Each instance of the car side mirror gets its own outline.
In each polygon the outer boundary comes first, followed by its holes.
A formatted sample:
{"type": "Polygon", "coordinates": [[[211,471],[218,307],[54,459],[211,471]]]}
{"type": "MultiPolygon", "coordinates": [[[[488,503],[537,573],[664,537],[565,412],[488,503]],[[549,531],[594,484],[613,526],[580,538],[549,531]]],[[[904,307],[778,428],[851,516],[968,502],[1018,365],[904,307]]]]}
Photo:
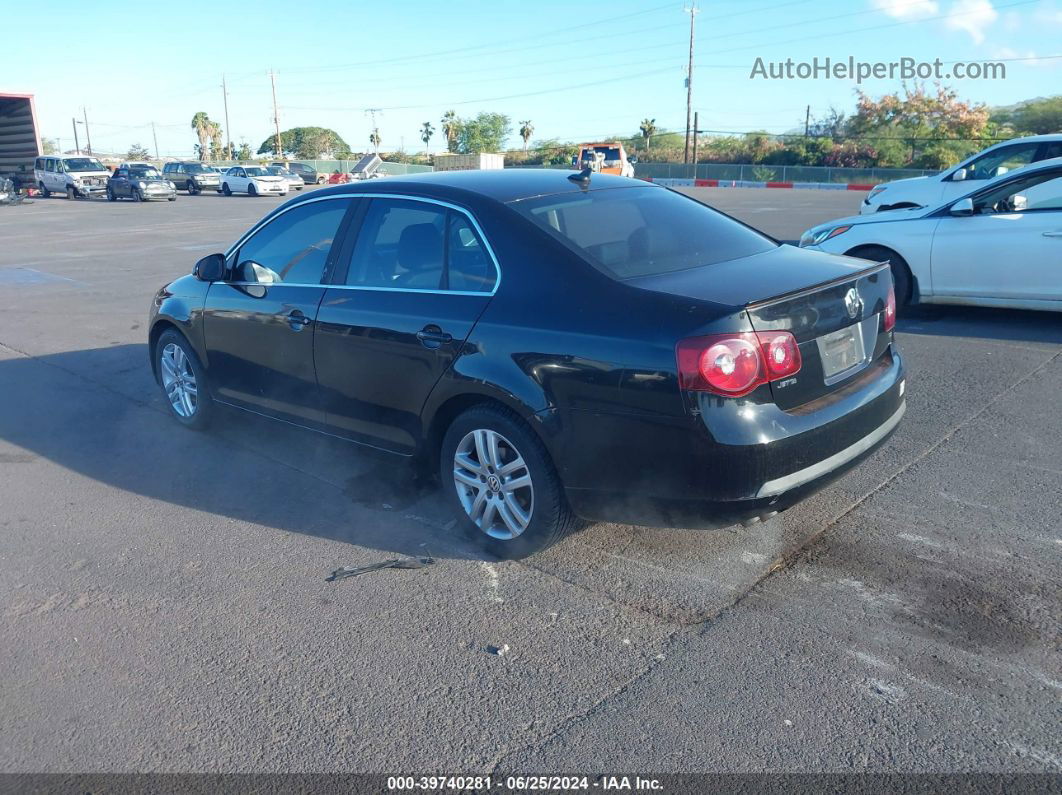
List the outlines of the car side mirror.
{"type": "Polygon", "coordinates": [[[638,158],[635,156],[628,158],[628,162],[632,164],[632,165],[636,165],[638,162],[638,158]]]}
{"type": "Polygon", "coordinates": [[[194,267],[193,272],[194,276],[198,279],[205,282],[214,282],[222,280],[225,274],[225,258],[223,254],[217,253],[206,256],[198,261],[194,267]]]}
{"type": "Polygon", "coordinates": [[[950,206],[949,213],[953,216],[958,217],[971,216],[974,212],[974,205],[972,199],[967,197],[959,200],[950,206]]]}
{"type": "Polygon", "coordinates": [[[965,181],[968,177],[968,173],[966,168],[960,168],[953,173],[951,180],[956,182],[965,181]]]}

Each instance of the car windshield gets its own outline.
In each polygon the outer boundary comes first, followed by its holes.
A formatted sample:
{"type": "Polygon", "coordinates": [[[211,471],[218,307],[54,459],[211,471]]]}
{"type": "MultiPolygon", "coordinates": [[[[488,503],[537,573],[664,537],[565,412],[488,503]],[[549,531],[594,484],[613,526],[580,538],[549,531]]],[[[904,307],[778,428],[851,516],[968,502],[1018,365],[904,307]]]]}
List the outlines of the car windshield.
{"type": "Polygon", "coordinates": [[[157,169],[150,167],[134,167],[129,169],[131,175],[136,177],[145,178],[158,178],[161,176],[157,169]]]}
{"type": "Polygon", "coordinates": [[[249,167],[245,169],[247,176],[251,177],[258,176],[266,176],[270,174],[264,168],[258,167],[249,167]]]}
{"type": "Polygon", "coordinates": [[[100,162],[94,158],[67,158],[63,160],[66,171],[71,172],[88,172],[97,171],[101,172],[107,170],[100,162]]]}
{"type": "Polygon", "coordinates": [[[290,174],[287,170],[280,167],[274,166],[268,168],[268,173],[275,175],[284,176],[290,174]]]}
{"type": "Polygon", "coordinates": [[[194,174],[207,173],[215,173],[213,168],[199,164],[190,164],[185,166],[186,173],[194,174]]]}
{"type": "Polygon", "coordinates": [[[776,244],[771,239],[723,214],[671,190],[648,187],[594,190],[583,193],[547,196],[513,202],[510,206],[570,248],[620,280],[672,272],[745,257],[774,248],[776,244]]]}

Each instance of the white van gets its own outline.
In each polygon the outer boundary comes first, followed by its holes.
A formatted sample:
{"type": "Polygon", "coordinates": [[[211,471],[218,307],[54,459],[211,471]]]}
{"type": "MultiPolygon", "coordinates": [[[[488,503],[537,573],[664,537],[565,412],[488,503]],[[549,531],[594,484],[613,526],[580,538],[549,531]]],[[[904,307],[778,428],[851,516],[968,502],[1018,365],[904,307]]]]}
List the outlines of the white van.
{"type": "Polygon", "coordinates": [[[978,187],[978,181],[985,181],[1033,163],[1062,156],[1062,133],[1018,138],[999,143],[938,174],[930,176],[903,179],[875,186],[860,207],[860,214],[865,215],[884,210],[936,206],[965,195],[978,187]]]}
{"type": "Polygon", "coordinates": [[[34,166],[34,177],[37,187],[43,196],[47,197],[52,193],[65,193],[68,199],[98,195],[105,195],[110,172],[104,165],[92,156],[42,156],[36,158],[34,166]]]}

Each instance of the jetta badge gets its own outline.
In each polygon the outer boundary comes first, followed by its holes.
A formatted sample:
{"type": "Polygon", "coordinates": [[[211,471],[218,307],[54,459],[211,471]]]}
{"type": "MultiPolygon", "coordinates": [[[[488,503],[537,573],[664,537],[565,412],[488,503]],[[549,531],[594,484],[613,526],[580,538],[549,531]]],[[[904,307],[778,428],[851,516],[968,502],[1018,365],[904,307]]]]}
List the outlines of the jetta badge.
{"type": "Polygon", "coordinates": [[[847,313],[850,318],[855,319],[860,313],[863,306],[863,302],[856,288],[853,287],[848,290],[845,296],[845,305],[847,313]]]}

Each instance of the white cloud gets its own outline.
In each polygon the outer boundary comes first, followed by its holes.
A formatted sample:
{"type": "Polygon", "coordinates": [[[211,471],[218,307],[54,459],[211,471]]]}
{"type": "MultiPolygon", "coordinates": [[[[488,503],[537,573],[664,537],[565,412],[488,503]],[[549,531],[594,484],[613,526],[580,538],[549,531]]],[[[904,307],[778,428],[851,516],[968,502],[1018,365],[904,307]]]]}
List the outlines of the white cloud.
{"type": "Polygon", "coordinates": [[[979,44],[985,41],[987,31],[998,18],[999,14],[990,0],[956,0],[949,9],[949,16],[944,22],[949,29],[964,31],[969,34],[975,43],[979,44]]]}
{"type": "Polygon", "coordinates": [[[891,17],[898,19],[915,19],[935,15],[940,11],[940,4],[935,0],[872,0],[873,7],[891,17]]]}

